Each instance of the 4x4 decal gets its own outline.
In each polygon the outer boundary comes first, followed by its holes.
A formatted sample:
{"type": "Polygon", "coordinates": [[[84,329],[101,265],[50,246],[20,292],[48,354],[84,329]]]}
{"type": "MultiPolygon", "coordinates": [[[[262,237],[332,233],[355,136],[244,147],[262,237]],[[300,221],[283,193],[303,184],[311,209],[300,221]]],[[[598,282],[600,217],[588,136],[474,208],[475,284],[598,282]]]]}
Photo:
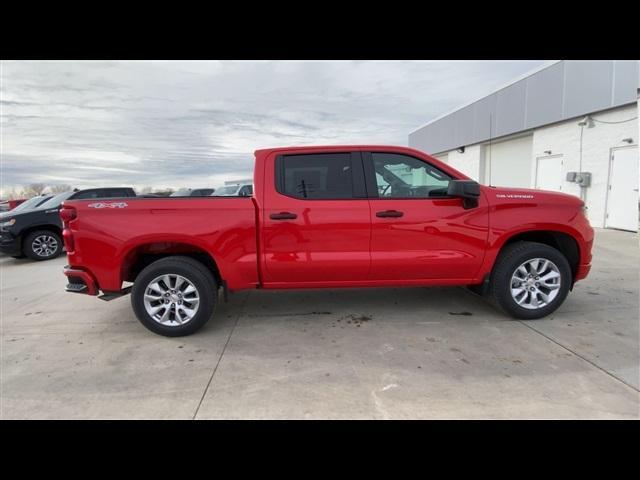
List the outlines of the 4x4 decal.
{"type": "Polygon", "coordinates": [[[112,202],[108,203],[102,202],[95,202],[97,203],[92,203],[87,206],[90,208],[124,208],[128,206],[129,205],[125,202],[112,202]]]}

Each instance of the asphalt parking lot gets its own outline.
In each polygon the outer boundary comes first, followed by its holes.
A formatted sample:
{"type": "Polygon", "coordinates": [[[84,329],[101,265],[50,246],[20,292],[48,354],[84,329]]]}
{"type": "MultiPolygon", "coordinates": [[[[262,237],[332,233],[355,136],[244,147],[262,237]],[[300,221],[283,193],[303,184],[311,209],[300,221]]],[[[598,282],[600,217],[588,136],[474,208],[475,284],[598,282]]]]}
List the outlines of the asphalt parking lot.
{"type": "Polygon", "coordinates": [[[1,392],[0,415],[3,419],[194,419],[308,419],[580,418],[640,418],[639,251],[637,234],[597,229],[594,264],[590,277],[577,285],[562,307],[548,319],[525,322],[510,320],[463,288],[360,289],[268,292],[254,291],[231,295],[229,303],[219,303],[215,317],[195,336],[171,339],[151,334],[134,318],[128,296],[109,302],[63,292],[65,280],[61,272],[66,257],[40,263],[1,256],[1,392]]]}

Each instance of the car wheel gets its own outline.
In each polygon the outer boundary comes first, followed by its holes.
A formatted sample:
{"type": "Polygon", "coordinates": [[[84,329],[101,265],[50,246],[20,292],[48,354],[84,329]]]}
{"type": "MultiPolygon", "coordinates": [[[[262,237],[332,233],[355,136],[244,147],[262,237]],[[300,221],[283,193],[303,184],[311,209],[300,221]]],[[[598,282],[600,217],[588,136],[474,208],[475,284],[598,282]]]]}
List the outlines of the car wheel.
{"type": "Polygon", "coordinates": [[[49,230],[38,230],[30,233],[26,236],[23,242],[23,253],[30,258],[37,261],[53,259],[59,256],[62,251],[63,243],[60,235],[53,231],[49,230]]]}
{"type": "Polygon", "coordinates": [[[572,282],[572,275],[570,266],[565,256],[556,249],[544,244],[533,242],[518,242],[507,246],[499,256],[491,276],[490,297],[497,306],[516,319],[536,319],[544,317],[556,310],[565,300],[572,282]]]}
{"type": "Polygon", "coordinates": [[[147,328],[155,333],[170,337],[184,336],[194,333],[207,323],[213,313],[217,295],[217,284],[211,272],[201,263],[188,257],[175,256],[163,258],[154,262],[142,270],[133,283],[131,300],[133,309],[140,322],[147,328]]]}

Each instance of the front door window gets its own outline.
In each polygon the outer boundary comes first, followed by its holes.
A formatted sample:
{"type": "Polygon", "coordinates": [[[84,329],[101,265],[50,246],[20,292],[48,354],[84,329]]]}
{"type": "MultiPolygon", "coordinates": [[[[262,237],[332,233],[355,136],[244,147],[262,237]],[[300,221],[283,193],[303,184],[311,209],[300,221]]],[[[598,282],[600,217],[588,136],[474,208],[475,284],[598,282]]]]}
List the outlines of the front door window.
{"type": "Polygon", "coordinates": [[[376,179],[378,194],[379,198],[421,198],[442,197],[447,195],[447,190],[451,177],[432,166],[420,160],[403,154],[383,153],[372,153],[372,158],[376,179]]]}

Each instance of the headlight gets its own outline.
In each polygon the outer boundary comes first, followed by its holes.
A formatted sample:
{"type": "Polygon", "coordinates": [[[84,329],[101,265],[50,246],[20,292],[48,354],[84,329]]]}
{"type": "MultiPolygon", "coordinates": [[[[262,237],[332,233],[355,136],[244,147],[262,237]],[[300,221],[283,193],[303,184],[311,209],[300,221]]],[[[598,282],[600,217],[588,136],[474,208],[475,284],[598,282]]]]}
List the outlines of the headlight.
{"type": "Polygon", "coordinates": [[[0,228],[5,228],[14,225],[16,222],[16,220],[14,219],[10,219],[10,220],[0,223],[0,228]]]}

